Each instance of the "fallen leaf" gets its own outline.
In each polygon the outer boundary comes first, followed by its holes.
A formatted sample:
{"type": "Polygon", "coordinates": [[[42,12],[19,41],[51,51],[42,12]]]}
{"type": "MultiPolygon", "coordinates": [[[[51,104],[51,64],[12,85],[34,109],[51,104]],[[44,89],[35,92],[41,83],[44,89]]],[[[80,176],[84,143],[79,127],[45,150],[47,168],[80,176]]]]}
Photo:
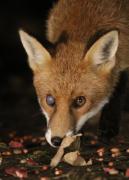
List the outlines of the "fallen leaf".
{"type": "Polygon", "coordinates": [[[104,168],[104,172],[109,173],[111,175],[115,175],[119,173],[118,170],[117,170],[114,168],[110,168],[106,167],[108,168],[104,168]]]}
{"type": "Polygon", "coordinates": [[[80,155],[79,151],[73,151],[75,152],[70,152],[64,155],[63,159],[64,161],[65,162],[71,165],[76,166],[86,166],[87,164],[84,158],[80,156],[80,155]]]}
{"type": "Polygon", "coordinates": [[[79,139],[76,138],[82,135],[80,134],[76,134],[78,135],[70,136],[66,136],[63,140],[56,154],[52,159],[50,163],[51,168],[52,167],[56,167],[58,165],[62,158],[64,154],[64,149],[68,147],[74,142],[79,139]]]}
{"type": "Polygon", "coordinates": [[[64,153],[64,149],[61,147],[60,147],[56,154],[52,159],[50,163],[51,168],[52,167],[56,167],[58,165],[62,158],[64,153]]]}
{"type": "Polygon", "coordinates": [[[39,164],[32,159],[26,159],[26,163],[31,166],[35,166],[39,164]]]}
{"type": "Polygon", "coordinates": [[[129,169],[128,167],[125,173],[125,176],[128,177],[129,177],[129,169]]]}
{"type": "Polygon", "coordinates": [[[23,178],[27,178],[28,176],[27,171],[28,170],[19,168],[13,167],[9,167],[5,169],[5,173],[9,175],[11,175],[15,177],[23,178]]]}
{"type": "Polygon", "coordinates": [[[20,169],[16,170],[16,176],[20,178],[27,178],[28,177],[27,170],[23,169],[20,169]]]}

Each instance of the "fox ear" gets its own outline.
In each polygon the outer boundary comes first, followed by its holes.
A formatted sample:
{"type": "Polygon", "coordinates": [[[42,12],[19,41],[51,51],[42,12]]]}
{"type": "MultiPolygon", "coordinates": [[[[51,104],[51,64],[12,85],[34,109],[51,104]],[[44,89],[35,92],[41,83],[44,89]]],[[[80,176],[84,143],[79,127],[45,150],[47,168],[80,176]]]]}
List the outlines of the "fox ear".
{"type": "Polygon", "coordinates": [[[89,61],[91,61],[93,65],[104,65],[105,71],[106,69],[108,70],[112,69],[113,66],[114,68],[115,62],[115,57],[118,47],[119,42],[118,35],[118,31],[114,30],[112,31],[111,31],[104,35],[94,43],[88,51],[86,55],[86,59],[89,61]]]}
{"type": "Polygon", "coordinates": [[[28,56],[29,62],[29,64],[32,69],[33,70],[37,70],[35,69],[39,68],[39,66],[43,65],[49,61],[51,61],[51,56],[47,50],[33,37],[28,34],[22,30],[20,30],[19,33],[21,40],[22,43],[28,56]]]}

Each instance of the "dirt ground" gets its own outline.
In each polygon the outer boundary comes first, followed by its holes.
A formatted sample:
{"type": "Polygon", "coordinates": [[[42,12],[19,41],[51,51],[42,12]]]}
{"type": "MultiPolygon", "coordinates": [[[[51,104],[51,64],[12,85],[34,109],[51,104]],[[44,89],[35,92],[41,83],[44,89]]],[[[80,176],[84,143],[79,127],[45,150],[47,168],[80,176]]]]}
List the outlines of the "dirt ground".
{"type": "Polygon", "coordinates": [[[49,164],[52,157],[53,157],[57,150],[49,146],[46,141],[44,137],[45,127],[45,120],[41,113],[40,109],[37,103],[35,92],[32,86],[32,82],[26,80],[22,77],[10,76],[7,81],[4,81],[2,86],[0,90],[0,120],[1,118],[0,126],[1,130],[0,143],[0,180],[4,180],[5,179],[9,180],[18,179],[38,180],[58,179],[70,179],[79,180],[83,179],[92,180],[104,180],[129,179],[129,125],[129,121],[128,106],[125,107],[126,111],[123,112],[123,120],[121,123],[121,128],[119,136],[113,140],[110,144],[106,145],[101,143],[97,141],[97,126],[92,126],[86,125],[86,129],[83,137],[81,141],[81,148],[80,152],[82,157],[84,157],[86,161],[91,161],[91,165],[82,167],[75,167],[62,162],[55,168],[50,168],[49,164]]]}

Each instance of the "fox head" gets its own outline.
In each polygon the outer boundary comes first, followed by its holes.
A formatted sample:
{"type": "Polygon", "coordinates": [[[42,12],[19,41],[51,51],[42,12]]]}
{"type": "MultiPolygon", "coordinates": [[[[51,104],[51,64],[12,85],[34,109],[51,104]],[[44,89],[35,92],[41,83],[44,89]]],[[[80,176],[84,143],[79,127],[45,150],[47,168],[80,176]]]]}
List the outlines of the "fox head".
{"type": "Polygon", "coordinates": [[[75,42],[63,43],[57,46],[55,55],[51,55],[35,38],[20,30],[20,35],[22,43],[27,53],[28,57],[28,61],[34,75],[34,84],[42,111],[46,117],[47,121],[46,139],[50,145],[54,147],[59,145],[63,137],[72,134],[77,133],[88,119],[97,114],[103,107],[108,101],[114,86],[115,82],[113,72],[115,68],[116,60],[116,54],[118,47],[119,40],[118,39],[118,32],[115,30],[110,31],[101,37],[85,52],[85,48],[83,43],[75,42]]]}

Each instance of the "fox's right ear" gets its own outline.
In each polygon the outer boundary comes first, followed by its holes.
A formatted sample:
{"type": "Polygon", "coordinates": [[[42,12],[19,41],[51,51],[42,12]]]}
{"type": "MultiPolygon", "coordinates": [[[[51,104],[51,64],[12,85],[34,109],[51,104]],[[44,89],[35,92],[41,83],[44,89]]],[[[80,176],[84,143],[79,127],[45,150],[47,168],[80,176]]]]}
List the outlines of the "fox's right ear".
{"type": "Polygon", "coordinates": [[[89,60],[95,68],[96,67],[101,67],[98,69],[102,68],[105,72],[110,72],[115,65],[116,59],[116,54],[118,49],[119,41],[119,34],[117,30],[113,30],[111,31],[110,31],[101,37],[91,46],[86,55],[85,59],[89,60]]]}
{"type": "Polygon", "coordinates": [[[28,56],[29,62],[29,64],[33,71],[34,71],[39,68],[39,67],[44,65],[50,61],[51,61],[51,56],[47,50],[33,37],[28,34],[22,30],[20,30],[19,33],[23,46],[25,49],[28,56]]]}

